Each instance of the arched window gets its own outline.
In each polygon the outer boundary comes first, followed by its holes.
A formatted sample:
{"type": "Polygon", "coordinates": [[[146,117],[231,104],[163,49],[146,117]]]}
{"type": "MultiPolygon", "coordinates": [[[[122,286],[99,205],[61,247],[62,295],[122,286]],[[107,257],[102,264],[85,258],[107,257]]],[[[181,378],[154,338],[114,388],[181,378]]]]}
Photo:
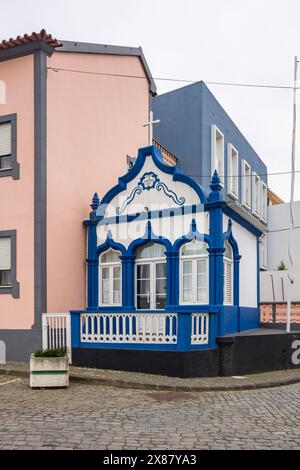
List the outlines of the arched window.
{"type": "Polygon", "coordinates": [[[99,262],[99,278],[100,290],[99,301],[100,305],[121,305],[121,276],[122,278],[121,269],[121,261],[120,259],[121,253],[110,248],[109,250],[100,255],[99,262]]]}
{"type": "Polygon", "coordinates": [[[208,246],[207,243],[195,240],[193,240],[183,245],[180,251],[180,303],[185,304],[207,304],[209,301],[209,273],[208,254],[207,250],[208,246]]]}
{"type": "Polygon", "coordinates": [[[224,304],[231,305],[233,304],[233,251],[230,243],[226,240],[224,244],[225,251],[223,257],[223,288],[224,304]]]}
{"type": "Polygon", "coordinates": [[[150,242],[136,249],[136,308],[148,310],[164,309],[166,305],[167,288],[166,265],[165,247],[161,244],[153,242],[150,242]]]}

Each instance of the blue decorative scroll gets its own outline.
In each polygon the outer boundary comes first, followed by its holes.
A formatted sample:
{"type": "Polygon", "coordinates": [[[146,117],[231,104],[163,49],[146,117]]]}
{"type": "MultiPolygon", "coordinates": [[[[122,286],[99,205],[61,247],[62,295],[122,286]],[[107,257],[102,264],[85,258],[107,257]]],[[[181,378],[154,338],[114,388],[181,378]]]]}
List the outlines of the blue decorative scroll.
{"type": "Polygon", "coordinates": [[[131,191],[130,195],[126,198],[121,207],[116,207],[116,212],[118,215],[122,214],[127,206],[134,200],[136,196],[142,193],[142,191],[147,190],[155,189],[158,191],[163,191],[165,195],[171,198],[176,205],[182,206],[185,202],[185,198],[182,196],[178,197],[175,192],[170,189],[166,184],[162,182],[154,172],[151,171],[144,173],[136,187],[131,191]]]}

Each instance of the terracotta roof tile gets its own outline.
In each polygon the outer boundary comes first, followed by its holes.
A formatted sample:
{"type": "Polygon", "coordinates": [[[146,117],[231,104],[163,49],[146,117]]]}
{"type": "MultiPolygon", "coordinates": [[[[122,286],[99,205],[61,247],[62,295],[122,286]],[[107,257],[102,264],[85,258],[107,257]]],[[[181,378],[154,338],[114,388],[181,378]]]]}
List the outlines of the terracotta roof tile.
{"type": "Polygon", "coordinates": [[[15,38],[11,38],[8,40],[3,40],[0,44],[0,50],[6,49],[24,44],[30,43],[36,41],[42,40],[54,47],[59,47],[63,44],[56,39],[52,37],[52,35],[47,33],[45,29],[42,29],[39,33],[33,32],[32,31],[31,35],[25,34],[22,36],[18,36],[15,38]]]}

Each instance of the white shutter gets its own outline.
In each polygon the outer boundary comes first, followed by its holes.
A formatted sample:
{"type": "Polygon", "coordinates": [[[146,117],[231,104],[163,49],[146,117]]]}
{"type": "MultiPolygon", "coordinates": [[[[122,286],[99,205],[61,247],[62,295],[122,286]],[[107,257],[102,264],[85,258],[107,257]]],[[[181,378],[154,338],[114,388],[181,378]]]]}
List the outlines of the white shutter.
{"type": "Polygon", "coordinates": [[[10,270],[11,268],[11,238],[9,237],[5,237],[1,238],[0,236],[0,270],[10,270]]]}
{"type": "Polygon", "coordinates": [[[232,262],[225,260],[224,261],[224,303],[227,304],[231,304],[233,303],[232,286],[232,262]]]}
{"type": "Polygon", "coordinates": [[[7,123],[1,123],[0,126],[0,156],[9,155],[11,154],[11,123],[9,122],[7,123]]]}

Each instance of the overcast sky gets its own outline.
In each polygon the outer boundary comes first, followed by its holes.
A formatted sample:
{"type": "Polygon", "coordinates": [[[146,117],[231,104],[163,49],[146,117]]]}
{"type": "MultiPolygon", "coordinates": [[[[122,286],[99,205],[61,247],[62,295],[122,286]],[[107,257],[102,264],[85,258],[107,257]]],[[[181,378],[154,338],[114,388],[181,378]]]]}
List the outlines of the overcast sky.
{"type": "MultiPolygon", "coordinates": [[[[44,28],[59,39],[133,46],[142,46],[153,77],[177,78],[181,79],[281,85],[292,86],[294,55],[300,55],[300,0],[108,0],[52,0],[48,2],[37,0],[0,0],[0,36],[5,39],[44,28]]],[[[246,88],[208,85],[211,90],[267,165],[270,173],[290,170],[292,111],[292,92],[287,90],[246,88]]],[[[285,200],[289,200],[290,176],[269,176],[269,186],[285,200]]],[[[175,82],[157,81],[158,92],[162,93],[185,85],[175,82]]],[[[296,166],[300,171],[300,89],[298,94],[299,120],[296,156],[296,166]]],[[[300,200],[300,176],[296,178],[296,199],[300,200]]]]}

